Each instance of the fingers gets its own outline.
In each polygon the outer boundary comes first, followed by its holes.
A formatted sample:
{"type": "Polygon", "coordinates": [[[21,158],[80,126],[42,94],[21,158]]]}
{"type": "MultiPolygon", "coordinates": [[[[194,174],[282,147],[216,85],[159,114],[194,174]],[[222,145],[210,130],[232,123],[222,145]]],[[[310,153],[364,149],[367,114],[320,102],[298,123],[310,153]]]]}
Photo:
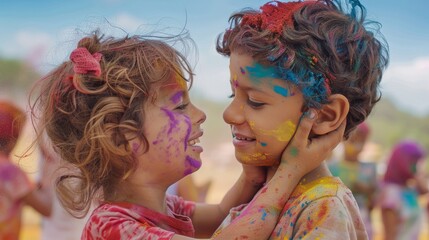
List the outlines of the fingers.
{"type": "Polygon", "coordinates": [[[293,145],[297,145],[306,144],[308,139],[314,122],[317,117],[317,113],[314,109],[310,109],[306,112],[305,112],[301,118],[300,122],[292,141],[293,145]]]}
{"type": "Polygon", "coordinates": [[[325,142],[324,146],[326,150],[333,150],[343,139],[346,126],[346,120],[344,120],[339,127],[335,130],[322,137],[325,138],[325,142]]]}

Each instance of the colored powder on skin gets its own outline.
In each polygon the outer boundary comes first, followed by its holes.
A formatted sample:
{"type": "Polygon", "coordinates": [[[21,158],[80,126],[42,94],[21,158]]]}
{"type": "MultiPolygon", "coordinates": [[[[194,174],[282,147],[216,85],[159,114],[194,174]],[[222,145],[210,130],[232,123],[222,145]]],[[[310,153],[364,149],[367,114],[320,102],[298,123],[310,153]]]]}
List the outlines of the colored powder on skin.
{"type": "Polygon", "coordinates": [[[179,73],[180,72],[176,71],[175,78],[177,82],[181,89],[187,89],[187,85],[186,82],[179,73]]]}
{"type": "Polygon", "coordinates": [[[261,82],[262,78],[281,78],[281,76],[278,72],[275,66],[264,66],[258,63],[256,63],[252,66],[247,66],[246,69],[248,71],[250,79],[251,79],[253,83],[258,84],[261,82]]]}
{"type": "Polygon", "coordinates": [[[171,134],[173,129],[177,127],[179,123],[179,122],[175,117],[173,112],[164,108],[161,108],[161,110],[165,112],[165,114],[169,117],[170,121],[170,126],[168,132],[168,134],[171,134]]]}
{"type": "Polygon", "coordinates": [[[263,142],[261,142],[260,145],[264,147],[267,146],[267,143],[263,142]]]}
{"type": "Polygon", "coordinates": [[[175,93],[170,99],[174,104],[177,104],[182,98],[183,94],[184,93],[180,91],[180,92],[175,93]]]}
{"type": "Polygon", "coordinates": [[[276,85],[273,88],[274,92],[280,95],[285,97],[289,96],[288,90],[286,88],[276,85]]]}
{"type": "Polygon", "coordinates": [[[233,88],[235,89],[239,87],[238,81],[237,80],[233,80],[233,88]]]}
{"type": "Polygon", "coordinates": [[[275,137],[278,140],[282,142],[286,142],[290,140],[292,137],[296,129],[296,125],[289,120],[277,126],[277,129],[272,130],[256,129],[255,124],[253,121],[249,122],[250,127],[254,130],[259,132],[262,134],[275,137]]]}
{"type": "Polygon", "coordinates": [[[265,209],[261,209],[262,213],[261,220],[265,221],[266,217],[268,214],[265,209]]]}
{"type": "Polygon", "coordinates": [[[202,163],[199,161],[189,156],[186,156],[186,165],[188,165],[192,168],[185,170],[185,175],[188,175],[192,173],[193,171],[193,169],[199,169],[201,167],[202,163]]]}
{"type": "Polygon", "coordinates": [[[188,143],[191,132],[192,126],[190,118],[188,116],[184,116],[185,118],[185,122],[187,126],[187,131],[184,141],[184,148],[186,152],[188,144],[188,143]]]}
{"type": "Polygon", "coordinates": [[[298,156],[298,149],[295,147],[291,147],[290,154],[294,157],[298,156]]]}
{"type": "MultiPolygon", "coordinates": [[[[243,157],[243,161],[247,162],[254,161],[262,161],[267,159],[267,154],[265,153],[254,153],[254,154],[246,156],[247,157],[243,157]]],[[[243,152],[242,154],[244,155],[243,152]]]]}
{"type": "Polygon", "coordinates": [[[240,71],[244,76],[246,72],[245,71],[243,67],[240,67],[240,71]]]}

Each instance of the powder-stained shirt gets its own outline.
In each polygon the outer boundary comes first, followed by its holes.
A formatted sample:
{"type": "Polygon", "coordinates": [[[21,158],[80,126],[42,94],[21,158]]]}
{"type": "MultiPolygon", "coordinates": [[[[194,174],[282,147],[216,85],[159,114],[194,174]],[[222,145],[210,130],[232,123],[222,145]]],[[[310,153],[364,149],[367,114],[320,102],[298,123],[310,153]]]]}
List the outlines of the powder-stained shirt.
{"type": "Polygon", "coordinates": [[[398,226],[398,237],[395,239],[400,239],[415,240],[419,239],[419,234],[421,230],[423,222],[422,213],[424,211],[420,206],[418,200],[419,195],[415,189],[410,188],[391,183],[383,183],[381,189],[379,201],[380,207],[386,209],[390,209],[394,211],[398,214],[400,222],[398,226]]]}
{"type": "Polygon", "coordinates": [[[24,205],[23,199],[29,192],[33,190],[34,186],[30,181],[26,174],[17,166],[8,159],[3,156],[0,156],[0,239],[5,240],[18,240],[21,226],[22,209],[24,205]]]}
{"type": "Polygon", "coordinates": [[[81,239],[102,240],[150,239],[153,240],[170,240],[176,233],[185,236],[193,237],[195,232],[190,217],[193,213],[195,209],[195,203],[184,200],[177,196],[167,195],[167,215],[165,215],[142,206],[129,203],[105,203],[96,208],[91,215],[83,231],[81,239]]]}
{"type": "MultiPolygon", "coordinates": [[[[280,217],[271,235],[268,239],[272,240],[277,239],[339,239],[343,240],[350,239],[355,239],[362,240],[368,239],[359,211],[357,204],[350,190],[336,177],[323,177],[309,183],[300,183],[294,190],[281,212],[280,217]]],[[[231,210],[229,214],[215,234],[219,232],[232,221],[239,216],[245,205],[243,205],[231,210]]]]}

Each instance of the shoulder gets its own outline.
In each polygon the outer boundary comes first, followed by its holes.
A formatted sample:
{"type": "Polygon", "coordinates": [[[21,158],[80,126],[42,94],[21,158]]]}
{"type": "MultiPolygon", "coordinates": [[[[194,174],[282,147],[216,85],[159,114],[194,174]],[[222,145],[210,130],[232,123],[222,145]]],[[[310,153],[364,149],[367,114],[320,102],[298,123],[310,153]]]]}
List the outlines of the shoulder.
{"type": "Polygon", "coordinates": [[[154,225],[151,218],[155,218],[154,213],[147,209],[133,204],[125,203],[112,204],[108,203],[106,204],[102,204],[93,211],[86,224],[83,232],[82,239],[131,239],[138,237],[143,239],[162,236],[162,239],[170,239],[174,234],[173,232],[164,230],[154,225]],[[148,231],[149,228],[154,230],[148,231]]]}
{"type": "Polygon", "coordinates": [[[186,216],[190,216],[194,213],[196,204],[195,203],[195,202],[185,200],[181,197],[174,195],[167,195],[166,200],[168,206],[170,210],[177,214],[183,215],[186,216]]]}
{"type": "Polygon", "coordinates": [[[367,239],[365,228],[359,212],[357,204],[350,191],[345,190],[340,186],[336,195],[331,194],[325,195],[308,202],[302,210],[299,217],[296,220],[294,232],[296,232],[296,236],[305,236],[310,238],[320,236],[331,239],[367,239]]]}

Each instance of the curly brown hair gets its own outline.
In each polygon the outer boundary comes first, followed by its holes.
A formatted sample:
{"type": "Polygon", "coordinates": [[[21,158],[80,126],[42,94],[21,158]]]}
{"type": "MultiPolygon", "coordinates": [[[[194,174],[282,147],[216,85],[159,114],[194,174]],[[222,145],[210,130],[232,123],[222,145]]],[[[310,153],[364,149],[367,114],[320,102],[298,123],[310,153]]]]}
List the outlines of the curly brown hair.
{"type": "Polygon", "coordinates": [[[320,0],[316,1],[293,2],[288,6],[294,9],[282,11],[292,11],[290,23],[284,15],[280,16],[281,7],[288,8],[286,4],[276,1],[270,2],[261,7],[264,12],[267,6],[274,16],[267,16],[275,19],[274,23],[264,26],[267,15],[255,20],[254,16],[260,15],[261,11],[250,9],[245,9],[232,15],[229,20],[230,26],[224,33],[219,35],[217,41],[217,50],[221,55],[229,56],[233,50],[243,54],[248,54],[260,63],[277,67],[280,73],[284,73],[282,78],[298,85],[303,93],[307,107],[319,107],[328,102],[327,94],[342,94],[347,98],[350,104],[345,135],[345,139],[355,127],[366,119],[375,104],[380,100],[381,94],[378,88],[381,80],[382,74],[388,63],[388,46],[383,37],[379,32],[380,23],[365,20],[367,10],[357,1],[351,1],[350,12],[346,13],[344,8],[339,1],[320,0]],[[277,21],[283,21],[280,26],[276,32],[277,21]],[[329,92],[325,88],[324,81],[327,81],[329,92]]]}
{"type": "Polygon", "coordinates": [[[118,39],[101,35],[99,31],[95,32],[79,41],[77,48],[86,48],[90,54],[98,53],[102,55],[100,63],[101,73],[98,77],[91,73],[83,74],[75,73],[72,60],[64,62],[40,81],[36,86],[40,93],[32,105],[33,118],[43,126],[36,125],[40,137],[45,130],[56,152],[60,153],[61,159],[75,167],[75,171],[58,179],[56,189],[61,202],[71,214],[80,217],[86,215],[93,199],[99,198],[109,200],[115,197],[115,187],[135,170],[136,164],[129,141],[130,136],[141,139],[143,148],[146,152],[149,146],[143,130],[145,120],[144,103],[155,100],[158,87],[174,74],[178,74],[192,86],[193,70],[182,52],[172,47],[180,44],[187,48],[192,41],[187,32],[174,36],[165,37],[141,36],[129,36],[118,39]]]}

